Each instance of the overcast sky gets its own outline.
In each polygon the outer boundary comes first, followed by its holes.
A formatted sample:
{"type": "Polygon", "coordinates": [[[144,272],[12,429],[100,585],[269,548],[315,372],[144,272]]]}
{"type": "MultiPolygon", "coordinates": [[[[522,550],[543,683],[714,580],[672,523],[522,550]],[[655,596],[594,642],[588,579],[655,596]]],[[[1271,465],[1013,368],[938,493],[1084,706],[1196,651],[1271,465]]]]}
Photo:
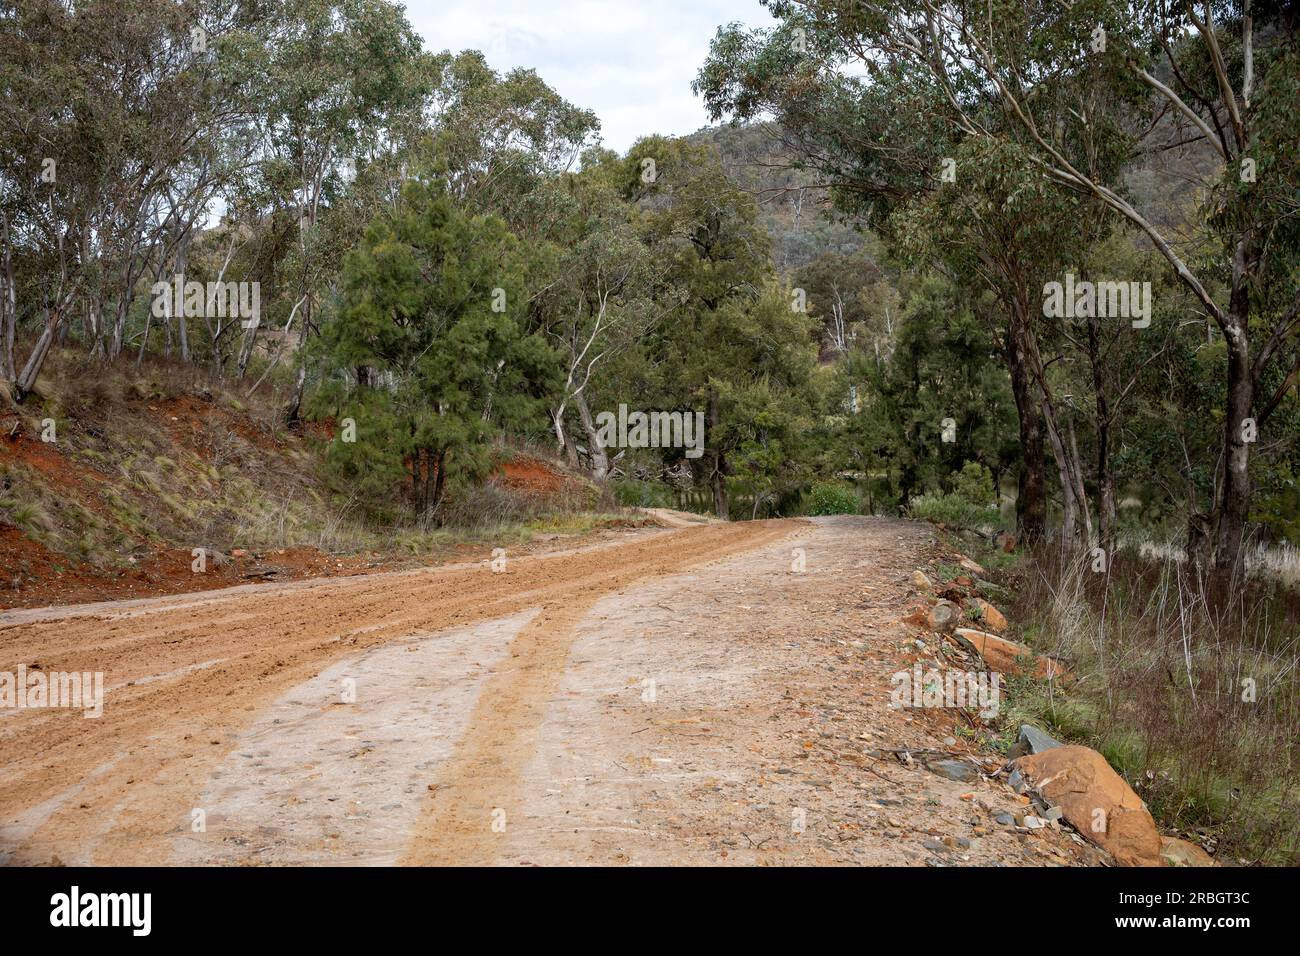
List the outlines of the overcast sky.
{"type": "Polygon", "coordinates": [[[771,24],[770,13],[754,0],[405,0],[409,19],[431,51],[480,49],[499,73],[518,66],[534,68],[548,84],[575,105],[592,110],[600,117],[605,146],[624,152],[640,136],[654,133],[686,135],[709,123],[701,101],[691,93],[690,84],[703,61],[717,26],[734,20],[753,26],[771,24]]]}

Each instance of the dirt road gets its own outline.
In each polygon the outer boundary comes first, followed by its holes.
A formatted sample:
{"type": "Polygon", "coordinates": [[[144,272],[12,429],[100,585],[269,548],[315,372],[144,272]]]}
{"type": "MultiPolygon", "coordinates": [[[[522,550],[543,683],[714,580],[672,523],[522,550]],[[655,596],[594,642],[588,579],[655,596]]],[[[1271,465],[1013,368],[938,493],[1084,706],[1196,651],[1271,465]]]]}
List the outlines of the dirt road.
{"type": "Polygon", "coordinates": [[[64,709],[0,710],[0,862],[32,864],[361,864],[1074,863],[1080,851],[1062,832],[1020,833],[993,821],[1018,800],[996,779],[962,783],[870,755],[887,748],[961,748],[943,724],[889,708],[890,675],[907,664],[915,636],[897,621],[932,535],[924,526],[879,519],[841,518],[628,531],[607,544],[547,556],[510,559],[496,570],[484,564],[0,615],[0,670],[103,671],[106,687],[102,718],[64,709]]]}

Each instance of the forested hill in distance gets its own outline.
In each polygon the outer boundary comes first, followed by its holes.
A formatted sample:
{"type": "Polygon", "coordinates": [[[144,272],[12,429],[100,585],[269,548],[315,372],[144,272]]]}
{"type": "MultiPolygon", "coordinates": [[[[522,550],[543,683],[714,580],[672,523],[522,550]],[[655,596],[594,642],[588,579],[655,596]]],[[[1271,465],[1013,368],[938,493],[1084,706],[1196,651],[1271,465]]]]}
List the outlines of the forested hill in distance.
{"type": "Polygon", "coordinates": [[[827,192],[815,171],[802,166],[793,150],[785,143],[780,129],[769,122],[749,125],[717,126],[701,130],[687,137],[688,141],[708,144],[717,149],[727,174],[738,186],[753,196],[759,205],[761,221],[772,238],[774,266],[783,277],[789,277],[827,253],[846,256],[867,255],[876,242],[862,223],[833,209],[827,192]]]}

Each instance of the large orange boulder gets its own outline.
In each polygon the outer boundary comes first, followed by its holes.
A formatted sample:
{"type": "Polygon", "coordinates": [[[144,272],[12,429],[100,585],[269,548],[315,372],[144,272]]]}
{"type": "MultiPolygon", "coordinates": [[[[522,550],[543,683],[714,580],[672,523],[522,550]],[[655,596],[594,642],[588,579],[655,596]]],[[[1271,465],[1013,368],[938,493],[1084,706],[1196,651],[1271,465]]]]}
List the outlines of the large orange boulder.
{"type": "Polygon", "coordinates": [[[990,633],[970,628],[957,628],[955,632],[957,636],[969,641],[991,669],[999,673],[1019,674],[1021,670],[1016,658],[1029,655],[1031,651],[1025,646],[990,633]]]}
{"type": "Polygon", "coordinates": [[[1013,764],[1030,788],[1038,792],[1050,807],[1059,807],[1064,818],[1083,836],[1106,850],[1123,866],[1163,866],[1161,837],[1145,804],[1098,751],[1080,746],[1061,746],[1016,759],[1013,764]]]}
{"type": "Polygon", "coordinates": [[[1040,679],[1069,677],[1068,671],[1054,659],[1043,655],[1037,655],[1027,646],[987,632],[969,628],[957,628],[955,633],[971,643],[992,670],[1002,674],[1019,675],[1024,671],[1017,659],[1028,658],[1035,660],[1033,676],[1040,679]]]}

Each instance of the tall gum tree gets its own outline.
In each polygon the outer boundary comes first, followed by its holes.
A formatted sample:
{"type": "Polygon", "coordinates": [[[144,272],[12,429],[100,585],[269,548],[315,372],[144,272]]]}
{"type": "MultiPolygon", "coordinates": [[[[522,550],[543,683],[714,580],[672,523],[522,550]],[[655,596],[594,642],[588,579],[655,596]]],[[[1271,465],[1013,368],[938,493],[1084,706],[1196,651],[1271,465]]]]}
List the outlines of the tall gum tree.
{"type": "Polygon", "coordinates": [[[1250,449],[1280,403],[1300,378],[1300,356],[1294,345],[1300,325],[1300,283],[1296,266],[1300,228],[1294,211],[1300,159],[1294,147],[1300,128],[1300,57],[1292,19],[1276,5],[1239,0],[1193,2],[1089,0],[1068,4],[919,0],[915,3],[818,0],[796,3],[780,1],[773,9],[805,19],[867,64],[892,63],[930,77],[970,137],[1008,136],[1002,127],[990,127],[965,106],[972,93],[997,99],[1016,139],[1025,146],[1036,169],[1061,188],[1093,199],[1143,233],[1224,338],[1226,376],[1218,489],[1209,523],[1215,528],[1214,564],[1223,573],[1238,567],[1251,504],[1250,449]],[[1127,195],[1121,183],[1080,161],[1079,143],[1126,142],[1134,156],[1164,136],[1171,124],[1183,143],[1201,147],[1214,164],[1203,202],[1202,234],[1188,240],[1171,232],[1127,195]],[[1114,95],[1100,110],[1091,95],[1100,82],[1114,95]],[[1114,134],[1124,111],[1148,120],[1114,134]]]}

